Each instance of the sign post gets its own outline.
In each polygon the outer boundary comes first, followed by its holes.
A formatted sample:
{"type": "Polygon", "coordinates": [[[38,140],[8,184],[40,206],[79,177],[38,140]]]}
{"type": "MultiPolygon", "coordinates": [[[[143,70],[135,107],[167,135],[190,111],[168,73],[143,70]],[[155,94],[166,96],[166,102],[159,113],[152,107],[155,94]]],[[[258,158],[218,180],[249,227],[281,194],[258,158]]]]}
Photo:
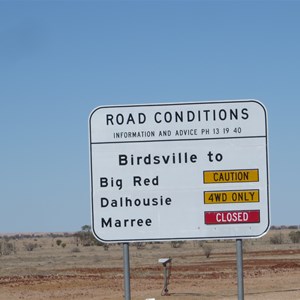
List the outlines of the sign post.
{"type": "Polygon", "coordinates": [[[270,227],[267,115],[265,107],[255,99],[234,101],[153,104],[140,105],[106,106],[96,108],[90,115],[89,122],[92,218],[92,230],[97,239],[106,243],[125,243],[141,241],[198,240],[205,239],[241,239],[259,237],[266,233],[270,227]]]}
{"type": "Polygon", "coordinates": [[[242,239],[237,239],[236,242],[236,250],[237,268],[237,277],[238,295],[238,300],[244,300],[244,289],[243,270],[243,243],[242,239]]]}
{"type": "Polygon", "coordinates": [[[131,298],[130,279],[130,265],[129,248],[129,244],[127,243],[123,243],[123,254],[124,272],[124,284],[125,296],[125,300],[130,300],[131,298]]]}

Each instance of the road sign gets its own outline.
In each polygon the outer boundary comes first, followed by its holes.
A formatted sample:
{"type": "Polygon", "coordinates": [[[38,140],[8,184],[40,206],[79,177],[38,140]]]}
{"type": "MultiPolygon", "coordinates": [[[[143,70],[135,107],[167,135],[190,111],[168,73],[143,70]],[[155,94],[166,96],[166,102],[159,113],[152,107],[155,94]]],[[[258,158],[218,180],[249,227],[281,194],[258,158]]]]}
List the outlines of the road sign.
{"type": "Polygon", "coordinates": [[[104,242],[124,242],[202,239],[248,238],[261,236],[268,231],[270,223],[269,206],[268,141],[267,130],[267,115],[265,107],[256,100],[231,101],[111,106],[98,107],[91,114],[89,119],[90,143],[92,226],[95,237],[104,242]]]}

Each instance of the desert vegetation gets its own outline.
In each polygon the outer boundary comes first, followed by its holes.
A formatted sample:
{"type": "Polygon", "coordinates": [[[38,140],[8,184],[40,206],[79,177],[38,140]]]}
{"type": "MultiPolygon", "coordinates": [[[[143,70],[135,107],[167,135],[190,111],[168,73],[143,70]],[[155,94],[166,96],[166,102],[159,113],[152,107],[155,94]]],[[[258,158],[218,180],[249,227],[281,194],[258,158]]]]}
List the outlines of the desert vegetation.
{"type": "MultiPolygon", "coordinates": [[[[121,247],[121,244],[106,244],[99,241],[93,236],[90,225],[83,225],[79,231],[71,233],[37,233],[25,234],[21,233],[12,235],[0,235],[0,256],[16,255],[24,250],[28,252],[37,251],[43,251],[42,248],[48,248],[50,243],[51,248],[62,248],[72,252],[80,252],[80,248],[93,247],[101,247],[107,251],[111,247],[121,247]]],[[[300,226],[281,226],[277,227],[273,226],[267,235],[260,239],[251,239],[244,241],[245,245],[251,243],[252,245],[259,244],[281,245],[296,244],[300,244],[300,226]]],[[[169,245],[171,248],[178,249],[192,245],[201,248],[205,257],[209,258],[214,251],[222,243],[229,244],[235,242],[231,240],[226,240],[222,241],[196,241],[192,242],[184,241],[156,242],[139,242],[131,243],[131,247],[134,247],[138,250],[142,250],[148,248],[154,248],[154,243],[158,249],[162,245],[169,245]]]]}
{"type": "MultiPolygon", "coordinates": [[[[109,300],[123,299],[123,273],[122,244],[104,244],[96,240],[93,236],[90,226],[84,224],[78,232],[68,233],[39,233],[4,235],[0,236],[0,300],[21,299],[72,299],[85,300],[95,298],[109,300]]],[[[138,242],[130,244],[130,258],[132,282],[132,300],[151,298],[160,299],[160,293],[163,282],[163,267],[157,262],[160,257],[172,257],[172,272],[170,283],[171,299],[174,292],[174,299],[193,300],[197,295],[204,299],[221,299],[224,295],[230,299],[236,299],[236,272],[235,241],[230,240],[208,241],[151,242],[151,243],[138,242]]],[[[243,244],[244,250],[245,279],[246,293],[256,293],[261,292],[261,297],[269,295],[269,298],[260,298],[258,294],[252,299],[280,299],[284,298],[295,299],[300,298],[299,282],[300,278],[300,231],[297,225],[293,227],[273,228],[263,238],[245,240],[243,244]],[[281,298],[269,294],[275,289],[281,298]],[[288,294],[289,290],[293,290],[293,295],[288,294]]]]}

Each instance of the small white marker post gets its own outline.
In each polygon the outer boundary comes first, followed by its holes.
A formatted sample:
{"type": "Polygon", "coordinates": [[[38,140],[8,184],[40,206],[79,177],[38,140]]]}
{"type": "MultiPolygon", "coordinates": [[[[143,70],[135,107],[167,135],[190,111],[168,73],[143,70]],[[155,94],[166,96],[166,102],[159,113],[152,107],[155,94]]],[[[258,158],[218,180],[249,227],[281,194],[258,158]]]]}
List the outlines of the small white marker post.
{"type": "Polygon", "coordinates": [[[172,260],[169,256],[169,258],[162,258],[157,261],[163,264],[164,270],[164,285],[163,289],[161,293],[162,296],[168,296],[170,295],[168,289],[169,281],[171,274],[171,264],[172,260]]]}

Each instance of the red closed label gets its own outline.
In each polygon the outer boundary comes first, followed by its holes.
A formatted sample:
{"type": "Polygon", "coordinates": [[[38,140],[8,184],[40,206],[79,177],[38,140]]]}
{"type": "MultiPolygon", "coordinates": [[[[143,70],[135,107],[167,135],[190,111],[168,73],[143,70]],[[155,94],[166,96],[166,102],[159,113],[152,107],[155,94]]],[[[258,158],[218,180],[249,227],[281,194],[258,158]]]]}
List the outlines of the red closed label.
{"type": "Polygon", "coordinates": [[[205,224],[209,225],[212,224],[225,224],[246,223],[259,223],[260,221],[260,211],[258,210],[245,210],[241,211],[213,211],[205,212],[205,224]]]}

